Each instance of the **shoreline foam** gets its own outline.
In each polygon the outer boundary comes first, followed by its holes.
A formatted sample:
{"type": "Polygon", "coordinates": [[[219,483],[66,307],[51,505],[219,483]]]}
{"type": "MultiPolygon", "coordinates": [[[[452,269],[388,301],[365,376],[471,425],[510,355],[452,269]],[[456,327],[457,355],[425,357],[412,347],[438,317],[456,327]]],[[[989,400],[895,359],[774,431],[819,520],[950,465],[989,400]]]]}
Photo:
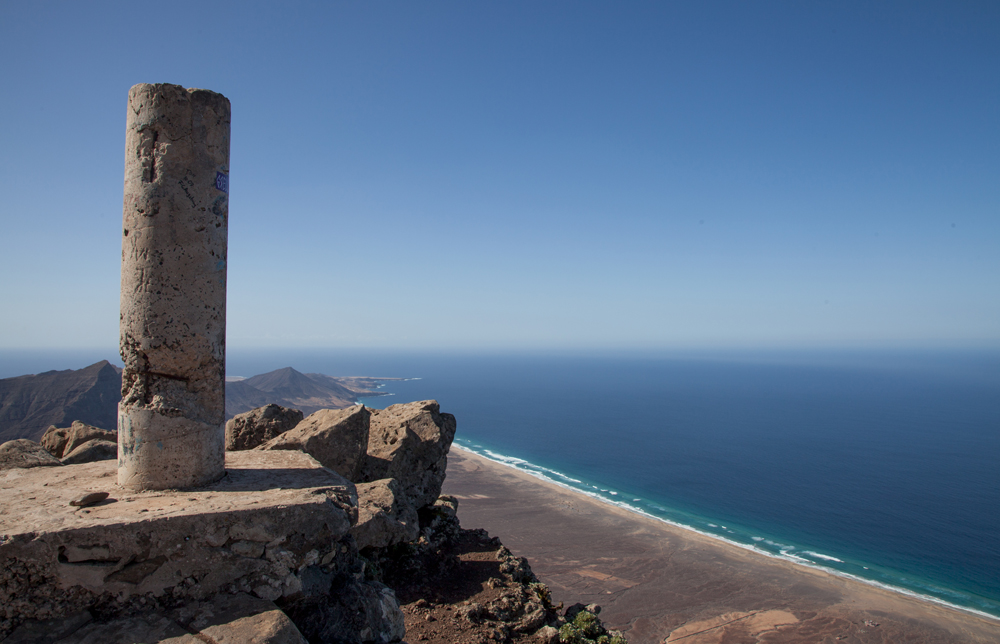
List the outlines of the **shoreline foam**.
{"type": "MultiPolygon", "coordinates": [[[[452,446],[501,466],[507,467],[544,482],[587,497],[598,502],[683,530],[760,555],[863,584],[910,598],[966,613],[995,622],[1000,623],[1000,615],[955,603],[930,595],[834,569],[787,552],[796,547],[788,546],[778,554],[736,540],[653,514],[626,502],[609,499],[594,492],[562,482],[546,474],[546,472],[566,480],[585,485],[583,481],[557,471],[517,457],[510,457],[480,446],[478,450],[457,441],[452,446]],[[530,465],[533,469],[518,466],[518,464],[530,465]]],[[[841,559],[812,551],[803,551],[806,555],[811,554],[821,559],[829,559],[843,563],[841,559]]],[[[603,491],[610,491],[590,486],[603,491]]]]}

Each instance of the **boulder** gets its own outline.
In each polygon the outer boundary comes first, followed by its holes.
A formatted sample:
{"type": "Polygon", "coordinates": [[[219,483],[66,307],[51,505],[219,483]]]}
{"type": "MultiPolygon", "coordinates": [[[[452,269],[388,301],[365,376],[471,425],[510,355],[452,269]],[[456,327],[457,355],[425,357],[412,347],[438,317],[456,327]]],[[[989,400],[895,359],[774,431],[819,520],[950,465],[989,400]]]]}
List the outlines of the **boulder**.
{"type": "Polygon", "coordinates": [[[416,509],[432,504],[438,498],[445,476],[448,452],[456,431],[456,421],[452,414],[440,413],[437,401],[429,400],[390,406],[383,410],[371,410],[371,417],[367,453],[360,477],[356,482],[370,482],[391,477],[397,480],[399,493],[416,509]]]}
{"type": "Polygon", "coordinates": [[[225,434],[227,451],[249,450],[269,441],[293,428],[303,420],[303,412],[299,410],[283,407],[276,404],[269,404],[235,416],[226,423],[225,434]]]}
{"type": "Polygon", "coordinates": [[[398,543],[413,541],[419,536],[419,523],[416,509],[401,500],[397,493],[398,482],[394,479],[383,479],[378,481],[357,484],[358,500],[358,520],[351,530],[359,549],[370,547],[381,548],[398,543]]]}
{"type": "Polygon", "coordinates": [[[257,447],[258,450],[299,450],[307,453],[327,468],[331,469],[350,481],[358,481],[369,441],[369,425],[371,412],[362,405],[356,405],[342,410],[320,410],[301,421],[296,427],[257,447]]]}
{"type": "Polygon", "coordinates": [[[219,644],[306,644],[304,637],[288,616],[281,611],[271,602],[243,593],[232,595],[219,594],[209,601],[191,605],[175,610],[172,615],[175,621],[182,624],[190,631],[197,633],[198,640],[215,642],[219,644]]]}
{"type": "Polygon", "coordinates": [[[27,439],[17,439],[0,444],[0,470],[16,468],[28,468],[63,465],[63,464],[38,443],[27,439]]]}
{"type": "Polygon", "coordinates": [[[84,423],[80,421],[73,421],[69,428],[59,428],[53,425],[48,428],[41,439],[41,445],[50,453],[57,458],[62,458],[69,454],[83,444],[96,439],[117,443],[117,432],[101,429],[84,423]]]}
{"type": "Polygon", "coordinates": [[[91,439],[75,448],[60,459],[63,465],[68,465],[92,462],[102,460],[112,460],[117,458],[117,451],[118,447],[117,442],[113,442],[101,439],[91,439]]]}

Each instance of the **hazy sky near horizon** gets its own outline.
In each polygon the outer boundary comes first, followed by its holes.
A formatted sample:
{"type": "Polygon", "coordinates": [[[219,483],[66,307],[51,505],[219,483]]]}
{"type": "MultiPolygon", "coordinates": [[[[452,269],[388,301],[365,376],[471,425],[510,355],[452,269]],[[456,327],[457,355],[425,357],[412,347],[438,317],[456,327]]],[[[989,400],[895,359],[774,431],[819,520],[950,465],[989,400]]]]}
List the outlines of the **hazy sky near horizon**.
{"type": "Polygon", "coordinates": [[[0,2],[0,348],[117,347],[125,116],[128,88],[137,82],[168,82],[220,91],[232,101],[228,340],[230,347],[324,347],[435,349],[519,349],[741,347],[1000,347],[1000,2],[566,2],[94,3],[0,2]]]}

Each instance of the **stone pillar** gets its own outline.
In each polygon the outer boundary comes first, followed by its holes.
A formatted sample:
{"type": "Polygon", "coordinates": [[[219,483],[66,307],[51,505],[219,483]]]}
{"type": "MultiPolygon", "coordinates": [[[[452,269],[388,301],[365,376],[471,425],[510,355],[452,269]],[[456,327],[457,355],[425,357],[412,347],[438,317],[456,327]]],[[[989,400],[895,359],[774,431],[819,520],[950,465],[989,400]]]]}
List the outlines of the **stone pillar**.
{"type": "Polygon", "coordinates": [[[128,100],[122,242],[120,348],[124,369],[118,419],[118,483],[127,489],[144,490],[195,487],[215,481],[224,474],[225,356],[230,101],[219,93],[167,84],[138,84],[131,88],[128,100]]]}

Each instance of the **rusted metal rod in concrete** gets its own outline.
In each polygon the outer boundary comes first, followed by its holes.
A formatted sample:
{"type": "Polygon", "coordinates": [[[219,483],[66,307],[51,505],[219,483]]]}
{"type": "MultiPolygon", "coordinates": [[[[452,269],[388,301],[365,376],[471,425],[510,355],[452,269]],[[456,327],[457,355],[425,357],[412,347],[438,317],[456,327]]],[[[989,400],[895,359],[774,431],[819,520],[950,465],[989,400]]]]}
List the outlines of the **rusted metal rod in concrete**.
{"type": "Polygon", "coordinates": [[[230,101],[219,93],[167,84],[138,84],[130,89],[128,104],[122,242],[120,348],[124,369],[118,420],[118,483],[129,490],[146,490],[196,487],[218,479],[224,474],[225,357],[230,101]]]}

